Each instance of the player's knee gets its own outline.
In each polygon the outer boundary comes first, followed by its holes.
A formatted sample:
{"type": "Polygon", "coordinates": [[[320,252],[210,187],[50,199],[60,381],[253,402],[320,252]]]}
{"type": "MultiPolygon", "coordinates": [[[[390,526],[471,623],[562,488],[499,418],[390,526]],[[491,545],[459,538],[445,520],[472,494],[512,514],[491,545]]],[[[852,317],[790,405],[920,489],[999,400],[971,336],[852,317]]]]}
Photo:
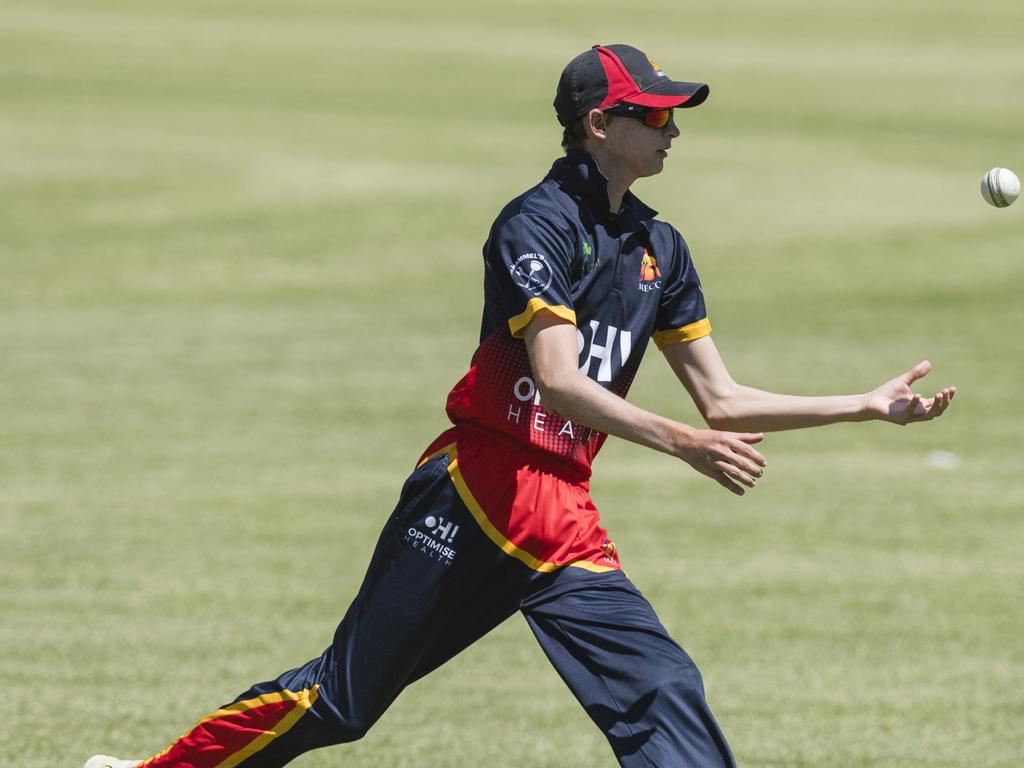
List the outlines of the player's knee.
{"type": "Polygon", "coordinates": [[[668,695],[686,702],[703,702],[705,698],[705,690],[702,676],[698,668],[691,663],[677,666],[670,670],[664,670],[659,678],[658,689],[664,695],[668,695]]]}
{"type": "Polygon", "coordinates": [[[377,719],[367,719],[355,718],[346,721],[344,727],[344,737],[343,741],[347,743],[357,741],[365,737],[377,719]]]}
{"type": "Polygon", "coordinates": [[[369,710],[354,710],[347,713],[340,718],[338,723],[339,727],[338,731],[339,741],[346,743],[360,740],[367,734],[381,716],[382,712],[369,710]]]}
{"type": "Polygon", "coordinates": [[[703,678],[698,668],[694,665],[690,664],[689,666],[679,672],[679,677],[680,681],[692,694],[697,696],[703,700],[705,696],[705,691],[703,678]]]}

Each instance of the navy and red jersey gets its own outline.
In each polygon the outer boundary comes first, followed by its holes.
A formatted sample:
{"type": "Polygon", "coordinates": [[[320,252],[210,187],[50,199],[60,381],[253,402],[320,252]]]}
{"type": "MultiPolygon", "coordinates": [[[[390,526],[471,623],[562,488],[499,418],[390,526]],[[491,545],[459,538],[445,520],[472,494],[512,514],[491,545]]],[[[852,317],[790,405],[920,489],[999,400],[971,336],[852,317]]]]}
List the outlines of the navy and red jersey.
{"type": "Polygon", "coordinates": [[[447,413],[456,428],[437,439],[426,455],[458,441],[460,455],[471,449],[474,467],[462,458],[462,479],[486,518],[504,535],[518,532],[539,537],[533,547],[558,560],[580,554],[561,552],[566,534],[556,512],[537,511],[536,490],[524,487],[524,474],[509,471],[509,487],[500,490],[503,461],[520,469],[531,468],[585,488],[592,462],[607,435],[571,421],[545,407],[533,378],[522,334],[537,311],[546,310],[576,325],[580,371],[615,394],[625,397],[651,337],[659,347],[695,339],[711,333],[700,282],[684,240],[672,226],[655,219],[656,213],[628,191],[618,211],[610,212],[606,180],[589,152],[575,151],[556,161],[543,181],[505,205],[492,227],[484,248],[484,304],[480,341],[467,373],[448,394],[447,413]],[[523,493],[533,496],[534,502],[523,501],[523,493]]]}

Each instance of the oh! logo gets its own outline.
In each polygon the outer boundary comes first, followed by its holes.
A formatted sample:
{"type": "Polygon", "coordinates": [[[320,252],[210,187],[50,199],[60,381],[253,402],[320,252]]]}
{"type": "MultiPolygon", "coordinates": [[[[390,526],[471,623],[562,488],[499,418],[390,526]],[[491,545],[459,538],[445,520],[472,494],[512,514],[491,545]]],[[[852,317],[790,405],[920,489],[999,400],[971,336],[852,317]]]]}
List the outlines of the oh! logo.
{"type": "Polygon", "coordinates": [[[431,529],[431,534],[437,537],[441,540],[449,543],[453,543],[460,526],[450,521],[446,523],[444,517],[436,518],[432,515],[423,520],[426,527],[431,529]]]}

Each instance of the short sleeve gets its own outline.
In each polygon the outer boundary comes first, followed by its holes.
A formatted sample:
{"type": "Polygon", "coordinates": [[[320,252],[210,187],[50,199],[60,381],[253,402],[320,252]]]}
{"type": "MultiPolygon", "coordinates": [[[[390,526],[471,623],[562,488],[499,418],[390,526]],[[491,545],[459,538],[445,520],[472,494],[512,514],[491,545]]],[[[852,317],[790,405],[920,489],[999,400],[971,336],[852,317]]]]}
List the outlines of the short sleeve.
{"type": "Polygon", "coordinates": [[[699,277],[692,262],[687,245],[680,235],[674,232],[674,245],[675,253],[665,289],[662,294],[652,337],[659,350],[675,343],[692,341],[710,334],[711,330],[699,277]]]}
{"type": "Polygon", "coordinates": [[[561,230],[547,217],[531,214],[519,214],[496,223],[484,248],[485,274],[485,300],[493,319],[506,322],[512,336],[519,338],[537,311],[545,309],[574,324],[576,320],[569,279],[573,250],[569,233],[561,230]]]}

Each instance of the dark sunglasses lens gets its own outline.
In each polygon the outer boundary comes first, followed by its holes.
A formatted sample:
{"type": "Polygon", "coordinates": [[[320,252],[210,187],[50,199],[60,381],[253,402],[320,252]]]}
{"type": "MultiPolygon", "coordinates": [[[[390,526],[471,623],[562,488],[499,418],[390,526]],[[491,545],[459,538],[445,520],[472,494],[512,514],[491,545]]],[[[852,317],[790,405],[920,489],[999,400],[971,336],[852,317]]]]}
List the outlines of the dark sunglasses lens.
{"type": "Polygon", "coordinates": [[[666,126],[672,115],[672,109],[653,109],[644,112],[644,124],[653,128],[662,128],[666,126]]]}

